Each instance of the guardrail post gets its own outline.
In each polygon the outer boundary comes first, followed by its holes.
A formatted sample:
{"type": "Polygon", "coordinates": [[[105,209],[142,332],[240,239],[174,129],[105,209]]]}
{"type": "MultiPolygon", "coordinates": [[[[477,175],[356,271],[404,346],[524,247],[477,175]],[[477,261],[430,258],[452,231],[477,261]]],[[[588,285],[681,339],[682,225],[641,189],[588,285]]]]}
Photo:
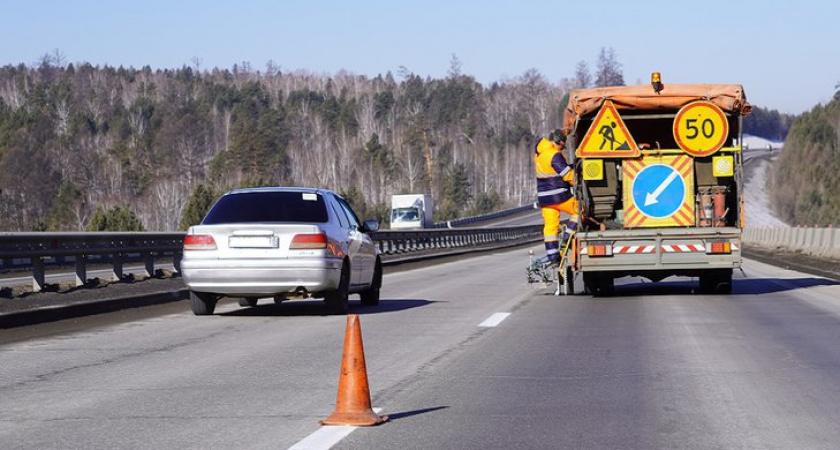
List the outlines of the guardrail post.
{"type": "Polygon", "coordinates": [[[123,276],[123,258],[124,260],[123,254],[119,253],[113,253],[112,258],[113,267],[112,278],[116,281],[120,281],[123,276]]]}
{"type": "Polygon", "coordinates": [[[42,291],[45,287],[45,275],[44,262],[41,257],[31,257],[32,269],[32,288],[33,292],[38,292],[42,291]]]}
{"type": "Polygon", "coordinates": [[[87,280],[86,273],[86,269],[87,255],[75,255],[75,283],[76,287],[85,285],[87,280]]]}
{"type": "Polygon", "coordinates": [[[150,252],[142,254],[144,262],[145,276],[150,278],[154,276],[154,255],[150,252]]]}

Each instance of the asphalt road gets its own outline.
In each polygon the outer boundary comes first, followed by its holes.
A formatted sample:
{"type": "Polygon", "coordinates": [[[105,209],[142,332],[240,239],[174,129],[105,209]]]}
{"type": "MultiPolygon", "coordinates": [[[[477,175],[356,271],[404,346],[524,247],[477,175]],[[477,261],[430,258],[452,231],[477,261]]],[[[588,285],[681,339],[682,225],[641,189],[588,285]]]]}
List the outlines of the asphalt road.
{"type": "Polygon", "coordinates": [[[345,318],[325,315],[320,301],[262,305],[244,310],[232,302],[219,306],[220,315],[193,317],[184,303],[132,310],[82,320],[0,331],[0,449],[211,449],[286,449],[326,432],[350,433],[334,448],[349,449],[510,448],[633,449],[676,448],[775,449],[835,449],[840,436],[840,284],[747,260],[745,277],[737,273],[732,296],[694,295],[694,281],[683,279],[651,285],[635,279],[619,280],[616,297],[595,300],[588,296],[554,297],[524,285],[525,249],[386,275],[382,303],[377,307],[351,306],[351,312],[360,314],[373,403],[393,420],[377,428],[319,427],[318,422],[334,409],[345,318]]]}

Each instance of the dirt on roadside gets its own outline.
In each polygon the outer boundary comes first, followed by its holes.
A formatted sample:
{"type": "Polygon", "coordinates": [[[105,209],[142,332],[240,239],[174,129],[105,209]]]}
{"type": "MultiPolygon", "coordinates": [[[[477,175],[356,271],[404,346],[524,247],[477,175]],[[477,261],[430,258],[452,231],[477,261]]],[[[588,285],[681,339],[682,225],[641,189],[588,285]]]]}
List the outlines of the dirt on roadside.
{"type": "Polygon", "coordinates": [[[15,312],[39,308],[63,306],[67,305],[164,292],[177,291],[185,288],[180,275],[171,271],[158,269],[154,277],[145,278],[128,275],[117,281],[112,281],[95,278],[89,280],[86,285],[77,287],[73,282],[65,282],[58,284],[49,284],[42,292],[33,292],[30,286],[17,286],[13,288],[3,288],[0,292],[0,314],[15,312]]]}

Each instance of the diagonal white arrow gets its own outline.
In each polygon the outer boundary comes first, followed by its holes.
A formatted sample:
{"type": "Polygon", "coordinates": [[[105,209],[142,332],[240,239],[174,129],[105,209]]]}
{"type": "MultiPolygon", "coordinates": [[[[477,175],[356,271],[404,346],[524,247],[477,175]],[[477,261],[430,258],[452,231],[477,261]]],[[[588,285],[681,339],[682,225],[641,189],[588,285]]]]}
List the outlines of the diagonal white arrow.
{"type": "Polygon", "coordinates": [[[673,170],[666,178],[652,193],[647,193],[646,196],[644,205],[647,206],[657,203],[659,195],[676,179],[678,175],[677,171],[673,170]]]}

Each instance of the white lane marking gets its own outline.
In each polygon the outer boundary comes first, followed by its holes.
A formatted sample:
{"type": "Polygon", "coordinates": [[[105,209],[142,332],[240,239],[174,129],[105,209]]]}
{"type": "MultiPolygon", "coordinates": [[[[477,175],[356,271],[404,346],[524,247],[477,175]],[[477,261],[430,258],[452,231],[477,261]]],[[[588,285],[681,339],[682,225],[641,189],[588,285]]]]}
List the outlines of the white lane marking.
{"type": "Polygon", "coordinates": [[[479,325],[479,327],[494,327],[498,325],[508,317],[512,313],[496,313],[492,315],[479,325]]]}
{"type": "MultiPolygon", "coordinates": [[[[327,450],[333,447],[359,427],[351,426],[323,426],[316,431],[303,439],[287,450],[327,450]]],[[[382,408],[372,408],[378,415],[382,410],[382,408]]]]}

